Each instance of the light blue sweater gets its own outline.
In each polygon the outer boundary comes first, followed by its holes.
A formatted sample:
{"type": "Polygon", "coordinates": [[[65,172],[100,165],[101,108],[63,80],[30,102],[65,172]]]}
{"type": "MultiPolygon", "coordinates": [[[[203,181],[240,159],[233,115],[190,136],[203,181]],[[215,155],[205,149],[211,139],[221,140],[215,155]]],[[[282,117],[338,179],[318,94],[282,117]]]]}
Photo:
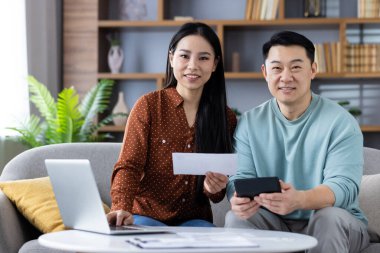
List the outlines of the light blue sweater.
{"type": "MultiPolygon", "coordinates": [[[[240,119],[235,134],[235,150],[238,154],[238,173],[231,178],[227,188],[227,195],[229,200],[235,191],[233,181],[238,178],[277,176],[285,182],[291,184],[298,190],[307,190],[322,184],[327,185],[335,194],[335,206],[345,209],[363,222],[367,224],[367,220],[359,207],[358,198],[363,166],[363,137],[358,123],[346,110],[336,103],[312,93],[312,103],[300,118],[292,121],[287,120],[280,111],[274,98],[243,114],[240,119]]],[[[309,219],[313,211],[307,210],[298,210],[285,216],[286,219],[309,219]]]]}

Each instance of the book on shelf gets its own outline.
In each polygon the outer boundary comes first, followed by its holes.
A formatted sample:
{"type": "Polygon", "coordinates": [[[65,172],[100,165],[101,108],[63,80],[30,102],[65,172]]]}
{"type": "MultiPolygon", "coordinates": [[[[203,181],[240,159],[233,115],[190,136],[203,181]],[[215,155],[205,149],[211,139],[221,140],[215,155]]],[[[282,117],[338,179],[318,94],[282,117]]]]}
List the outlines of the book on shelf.
{"type": "Polygon", "coordinates": [[[252,10],[253,6],[253,2],[255,1],[252,0],[247,0],[246,3],[245,19],[248,20],[252,19],[251,18],[252,10]]]}
{"type": "Polygon", "coordinates": [[[279,5],[279,0],[247,0],[246,2],[245,19],[248,20],[272,20],[276,19],[278,15],[279,5]]]}
{"type": "Polygon", "coordinates": [[[331,45],[330,50],[331,56],[330,54],[331,60],[331,71],[335,73],[338,72],[337,69],[337,49],[336,47],[337,43],[333,42],[329,45],[331,45]]]}
{"type": "Polygon", "coordinates": [[[354,73],[357,72],[367,73],[376,72],[380,70],[380,44],[347,44],[345,52],[345,64],[346,72],[354,73]]]}
{"type": "Polygon", "coordinates": [[[326,72],[332,72],[331,50],[330,51],[331,47],[331,44],[329,43],[323,43],[322,46],[323,44],[324,52],[324,57],[326,65],[326,72]]]}
{"type": "Polygon", "coordinates": [[[315,61],[317,64],[317,69],[319,73],[337,73],[341,72],[341,57],[342,57],[341,53],[341,49],[340,42],[326,42],[322,43],[314,44],[315,48],[315,61]]]}
{"type": "Polygon", "coordinates": [[[373,18],[380,17],[380,0],[358,0],[358,5],[357,3],[358,11],[358,17],[361,18],[373,18]]]}

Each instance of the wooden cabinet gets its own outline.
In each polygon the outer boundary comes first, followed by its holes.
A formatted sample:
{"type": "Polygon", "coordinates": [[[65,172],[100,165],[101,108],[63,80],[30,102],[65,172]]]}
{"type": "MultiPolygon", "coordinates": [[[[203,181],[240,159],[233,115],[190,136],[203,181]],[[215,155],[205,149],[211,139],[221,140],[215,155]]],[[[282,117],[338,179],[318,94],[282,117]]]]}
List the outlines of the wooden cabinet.
{"type": "MultiPolygon", "coordinates": [[[[347,48],[350,43],[362,44],[368,43],[364,40],[366,28],[369,32],[368,37],[375,36],[379,37],[373,44],[380,44],[380,18],[372,18],[360,19],[354,17],[351,9],[349,14],[340,13],[339,17],[329,18],[303,18],[302,6],[303,0],[279,0],[278,12],[276,20],[249,20],[245,19],[246,5],[246,0],[145,0],[148,7],[148,17],[140,21],[121,20],[118,14],[120,1],[111,0],[85,1],[64,0],[72,6],[65,9],[64,22],[74,22],[78,19],[83,21],[76,26],[70,25],[71,29],[82,33],[82,37],[87,35],[88,42],[84,44],[81,37],[65,28],[64,42],[65,66],[64,74],[65,85],[79,84],[88,89],[88,84],[93,85],[96,79],[107,78],[116,80],[118,84],[118,89],[125,89],[129,86],[147,86],[145,91],[160,89],[163,83],[166,60],[166,52],[169,41],[172,35],[185,21],[173,21],[175,16],[190,16],[213,27],[221,40],[224,55],[227,83],[229,90],[229,96],[236,96],[240,95],[230,90],[240,86],[240,93],[257,93],[251,91],[258,89],[264,94],[264,100],[270,97],[266,91],[265,83],[260,72],[260,67],[262,63],[261,46],[274,32],[282,30],[292,30],[302,33],[316,43],[338,42],[340,54],[339,59],[335,59],[335,65],[340,65],[333,71],[329,71],[317,74],[314,87],[318,92],[321,85],[331,84],[343,88],[346,84],[353,85],[371,85],[377,89],[375,93],[380,95],[380,69],[368,71],[347,71],[347,48]],[[121,74],[111,74],[107,65],[107,53],[110,45],[106,39],[106,35],[111,32],[116,32],[120,34],[125,52],[125,59],[121,74]],[[240,72],[231,72],[232,56],[238,52],[240,61],[240,72]],[[94,30],[93,15],[95,11],[98,16],[95,23],[96,31],[96,40],[93,39],[94,30]],[[350,42],[351,36],[359,35],[359,41],[350,42]],[[76,67],[76,61],[80,61],[82,67],[76,67]],[[81,80],[88,76],[86,85],[81,80]],[[79,11],[84,15],[74,15],[79,11]],[[86,56],[81,54],[92,51],[86,56]],[[89,26],[87,30],[82,28],[89,26]]],[[[371,108],[369,114],[364,116],[362,131],[367,132],[380,132],[380,116],[371,108]]],[[[356,5],[356,0],[346,1],[340,0],[340,10],[348,12],[344,5],[356,5]]],[[[143,91],[133,91],[134,97],[127,98],[130,108],[143,91]]],[[[123,132],[123,127],[108,126],[102,131],[113,132],[123,132]]],[[[369,105],[360,101],[359,105],[364,112],[368,107],[375,107],[380,105],[373,102],[369,105]]],[[[249,104],[253,98],[245,97],[249,105],[245,108],[237,108],[243,111],[257,105],[262,102],[249,104]]],[[[380,67],[380,48],[378,58],[374,59],[380,67]]],[[[363,91],[356,91],[364,101],[363,91]]],[[[352,94],[348,93],[348,99],[352,98],[352,94]]],[[[335,99],[342,99],[338,95],[335,99]]]]}

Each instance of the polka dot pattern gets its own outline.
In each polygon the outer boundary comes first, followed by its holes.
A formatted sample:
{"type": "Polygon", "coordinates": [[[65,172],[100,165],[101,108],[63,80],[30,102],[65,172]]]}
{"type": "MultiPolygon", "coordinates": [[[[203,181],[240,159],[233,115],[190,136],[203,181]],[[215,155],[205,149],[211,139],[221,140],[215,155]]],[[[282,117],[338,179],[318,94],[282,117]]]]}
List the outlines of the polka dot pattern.
{"type": "MultiPolygon", "coordinates": [[[[196,191],[197,177],[189,175],[173,175],[172,162],[172,152],[195,152],[194,144],[195,130],[194,126],[189,127],[183,107],[183,100],[174,87],[161,90],[150,93],[142,97],[137,101],[130,114],[125,131],[122,149],[112,175],[111,195],[112,199],[112,210],[126,210],[136,214],[152,217],[171,225],[191,219],[203,219],[212,221],[211,209],[209,203],[198,203],[196,199],[196,191]]],[[[236,118],[233,112],[228,108],[229,125],[232,133],[236,126],[236,118]]],[[[206,193],[206,196],[217,202],[223,199],[225,191],[215,194],[206,193]]]]}

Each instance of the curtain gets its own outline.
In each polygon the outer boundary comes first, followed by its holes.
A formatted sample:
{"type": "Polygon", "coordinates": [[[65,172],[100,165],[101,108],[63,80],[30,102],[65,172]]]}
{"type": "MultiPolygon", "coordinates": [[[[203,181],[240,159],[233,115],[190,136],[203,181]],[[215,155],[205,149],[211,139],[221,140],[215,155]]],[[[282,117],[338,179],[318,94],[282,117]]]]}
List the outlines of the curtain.
{"type": "MultiPolygon", "coordinates": [[[[20,122],[24,121],[29,114],[29,104],[27,84],[27,60],[26,35],[25,1],[18,1],[0,1],[0,9],[3,10],[0,16],[0,32],[1,36],[0,45],[0,55],[1,59],[0,64],[0,135],[14,134],[5,128],[15,126],[20,122]]],[[[0,152],[4,151],[1,148],[0,152]]]]}
{"type": "Polygon", "coordinates": [[[0,1],[0,8],[3,12],[0,16],[0,32],[1,36],[0,45],[0,134],[0,173],[4,166],[11,158],[25,149],[21,144],[12,142],[6,139],[5,136],[14,134],[16,133],[5,128],[15,126],[26,119],[29,114],[29,102],[27,83],[27,55],[26,36],[25,1],[18,0],[14,1],[0,1]]]}

